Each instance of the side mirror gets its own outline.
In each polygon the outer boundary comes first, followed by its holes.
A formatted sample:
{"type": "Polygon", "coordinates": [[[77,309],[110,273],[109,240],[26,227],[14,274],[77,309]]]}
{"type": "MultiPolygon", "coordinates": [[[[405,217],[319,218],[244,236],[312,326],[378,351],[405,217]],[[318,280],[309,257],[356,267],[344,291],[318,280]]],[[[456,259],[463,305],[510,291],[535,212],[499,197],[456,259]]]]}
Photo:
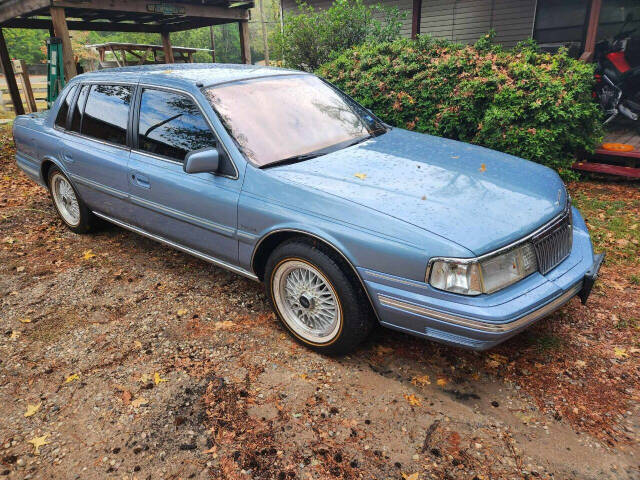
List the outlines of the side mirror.
{"type": "Polygon", "coordinates": [[[217,149],[212,147],[189,152],[186,156],[183,166],[184,171],[189,174],[196,173],[211,172],[209,173],[217,172],[219,167],[219,153],[217,149]]]}

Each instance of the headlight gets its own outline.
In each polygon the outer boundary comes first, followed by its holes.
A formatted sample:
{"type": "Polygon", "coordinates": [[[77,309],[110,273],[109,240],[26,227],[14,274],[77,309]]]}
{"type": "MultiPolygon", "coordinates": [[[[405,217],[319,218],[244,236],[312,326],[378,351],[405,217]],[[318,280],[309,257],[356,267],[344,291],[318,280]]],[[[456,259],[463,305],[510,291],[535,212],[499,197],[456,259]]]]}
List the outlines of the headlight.
{"type": "Polygon", "coordinates": [[[456,259],[438,260],[433,263],[430,272],[429,283],[435,288],[455,293],[467,295],[478,295],[482,293],[491,293],[506,287],[524,278],[537,270],[537,263],[533,245],[526,243],[505,252],[478,259],[456,259]]]}

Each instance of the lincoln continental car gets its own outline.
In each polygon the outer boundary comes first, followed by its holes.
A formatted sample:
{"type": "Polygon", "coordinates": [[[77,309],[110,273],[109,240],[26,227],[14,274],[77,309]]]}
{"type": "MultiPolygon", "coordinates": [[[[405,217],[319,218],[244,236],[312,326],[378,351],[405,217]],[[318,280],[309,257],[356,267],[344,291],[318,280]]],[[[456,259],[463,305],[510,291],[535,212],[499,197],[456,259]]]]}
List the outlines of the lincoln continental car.
{"type": "Polygon", "coordinates": [[[323,353],[338,354],[353,350],[377,324],[424,338],[474,349],[487,349],[509,338],[577,296],[586,302],[604,255],[594,255],[587,227],[558,175],[547,167],[484,148],[391,127],[333,86],[314,75],[290,70],[249,66],[188,64],[120,68],[73,77],[49,112],[19,116],[14,123],[17,163],[28,176],[48,189],[60,220],[75,233],[91,232],[100,218],[265,284],[266,293],[284,327],[298,341],[323,353]]]}

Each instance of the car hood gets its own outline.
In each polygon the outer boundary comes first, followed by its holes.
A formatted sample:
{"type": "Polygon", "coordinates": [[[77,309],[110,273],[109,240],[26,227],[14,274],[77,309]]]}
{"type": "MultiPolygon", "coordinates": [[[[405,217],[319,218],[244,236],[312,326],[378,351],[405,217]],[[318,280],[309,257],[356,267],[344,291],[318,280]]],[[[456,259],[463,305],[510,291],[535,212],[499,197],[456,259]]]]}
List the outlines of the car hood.
{"type": "MultiPolygon", "coordinates": [[[[399,219],[452,241],[480,255],[518,239],[531,232],[557,215],[566,203],[566,191],[562,182],[555,172],[543,166],[509,155],[469,144],[399,129],[392,129],[387,133],[348,148],[295,164],[272,167],[264,171],[280,179],[333,195],[399,219]]],[[[366,223],[366,219],[353,219],[360,223],[366,223]]]]}

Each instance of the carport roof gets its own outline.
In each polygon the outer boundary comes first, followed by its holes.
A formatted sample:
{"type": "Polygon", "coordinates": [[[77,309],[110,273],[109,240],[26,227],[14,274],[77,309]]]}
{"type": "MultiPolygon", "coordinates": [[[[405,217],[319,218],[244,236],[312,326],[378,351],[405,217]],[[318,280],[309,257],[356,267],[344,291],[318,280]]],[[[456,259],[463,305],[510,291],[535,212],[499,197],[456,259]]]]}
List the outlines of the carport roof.
{"type": "Polygon", "coordinates": [[[243,0],[239,1],[221,0],[175,0],[170,3],[160,0],[156,1],[152,0],[0,0],[0,27],[49,29],[51,25],[50,7],[61,7],[65,9],[69,30],[114,31],[151,32],[171,32],[218,24],[234,22],[250,19],[248,9],[253,7],[253,1],[243,0]]]}

